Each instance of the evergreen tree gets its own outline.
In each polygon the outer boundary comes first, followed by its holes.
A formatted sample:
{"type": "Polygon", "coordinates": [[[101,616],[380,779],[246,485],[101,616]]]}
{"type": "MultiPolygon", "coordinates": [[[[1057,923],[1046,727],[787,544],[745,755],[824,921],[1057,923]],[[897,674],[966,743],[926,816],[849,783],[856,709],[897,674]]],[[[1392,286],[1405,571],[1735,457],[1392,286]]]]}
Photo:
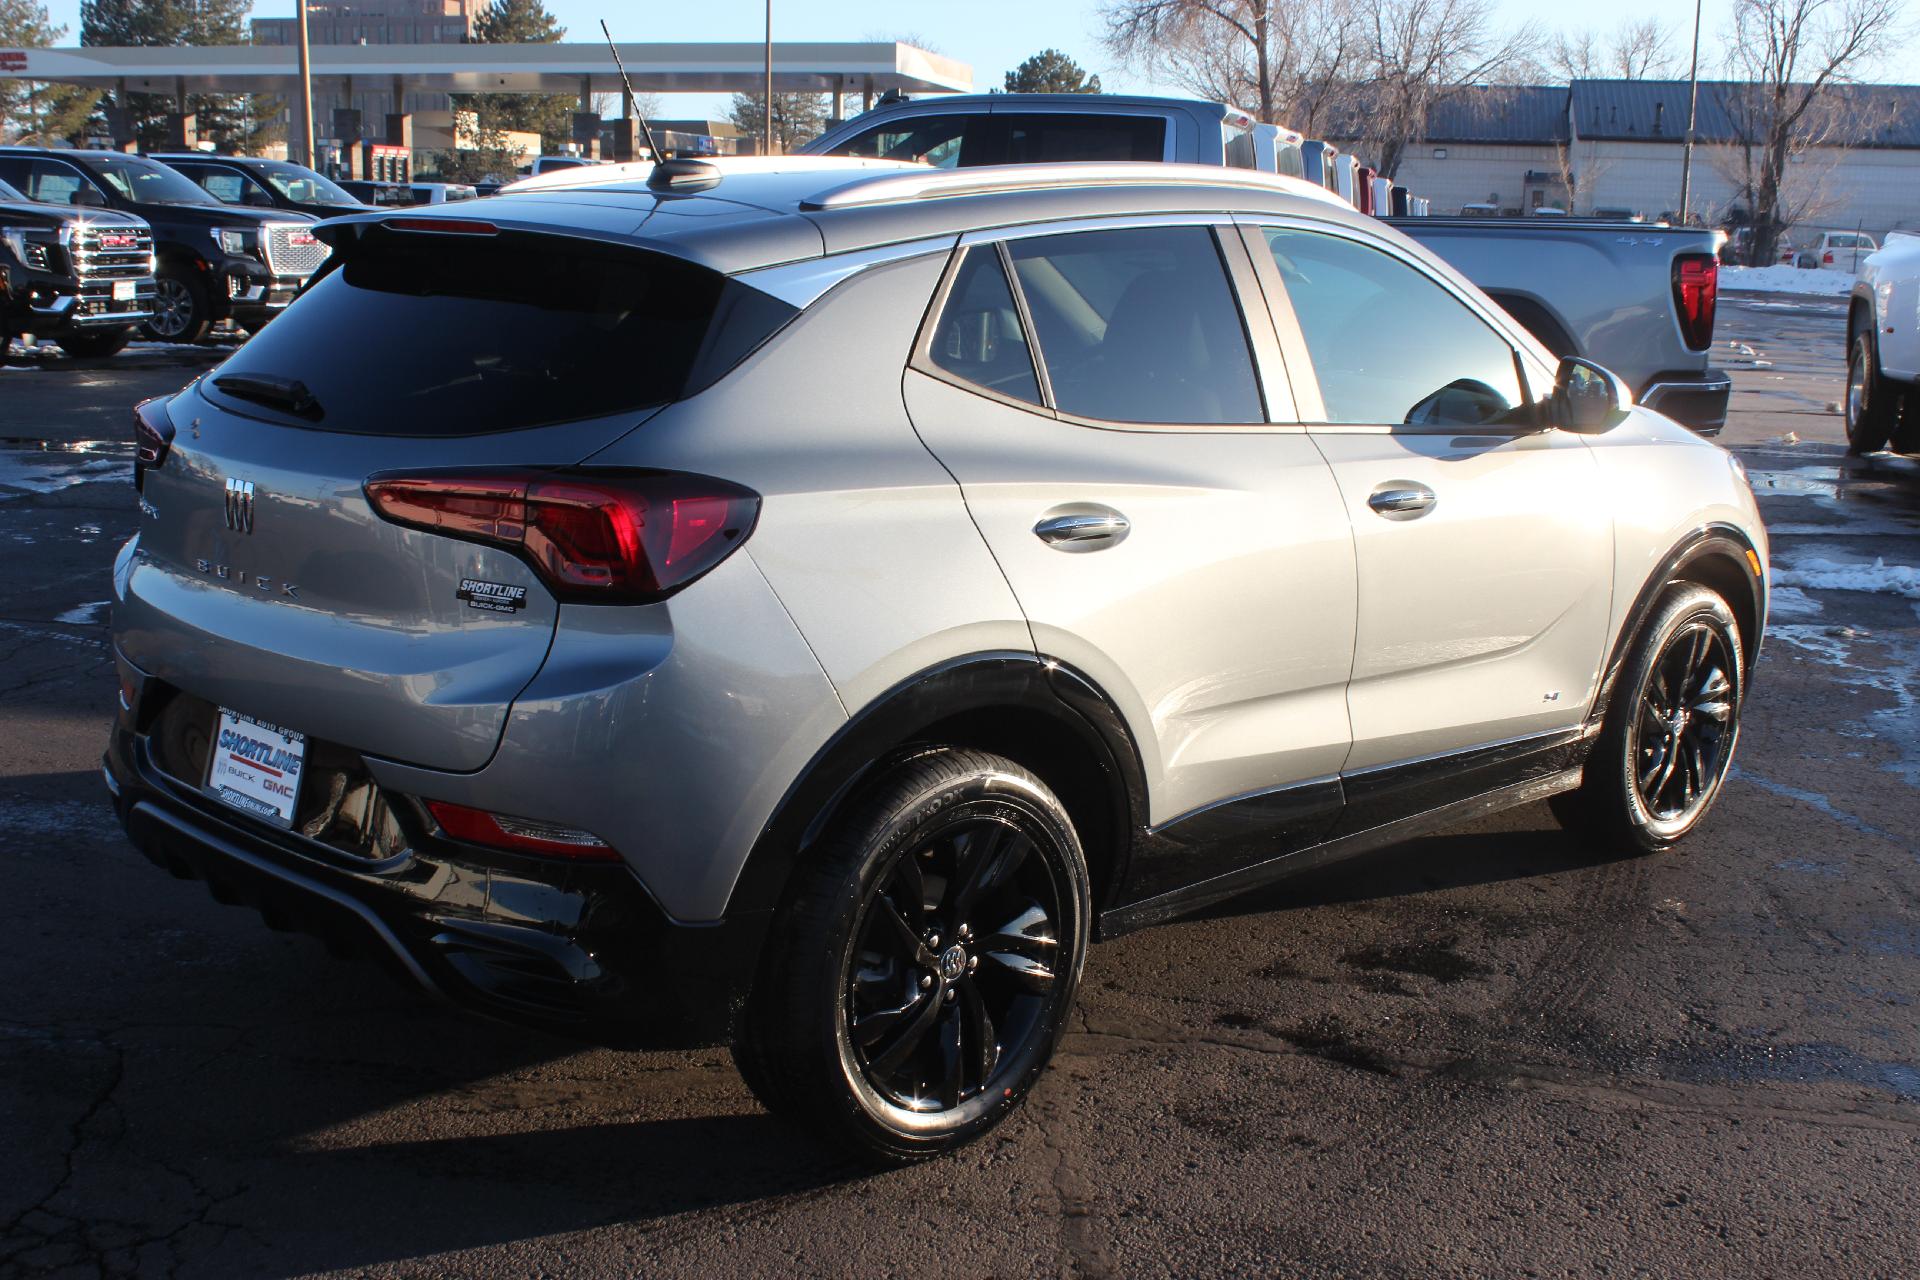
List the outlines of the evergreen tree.
{"type": "MultiPolygon", "coordinates": [[[[81,43],[85,46],[227,46],[249,43],[247,20],[252,0],[81,0],[81,43]]],[[[254,148],[277,127],[278,104],[270,99],[248,100],[246,95],[189,94],[185,109],[195,114],[200,138],[224,150],[244,151],[254,148]]],[[[130,93],[121,105],[132,112],[136,138],[142,147],[159,147],[167,144],[166,115],[177,109],[172,96],[130,93]]]]}
{"type": "Polygon", "coordinates": [[[1011,93],[1082,93],[1097,94],[1102,91],[1098,75],[1088,76],[1079,65],[1061,51],[1049,48],[1029,57],[1016,69],[1005,74],[1004,81],[1005,91],[1011,93]]]}
{"type": "MultiPolygon", "coordinates": [[[[455,108],[475,111],[481,132],[489,135],[504,131],[536,132],[541,135],[543,152],[553,153],[572,140],[572,115],[577,99],[570,95],[545,95],[518,93],[489,93],[456,96],[455,108]]],[[[493,0],[475,21],[475,41],[481,43],[555,43],[567,33],[540,0],[493,0]]]]}
{"type": "MultiPolygon", "coordinates": [[[[100,92],[77,86],[0,79],[0,141],[44,141],[72,139],[84,133],[85,125],[100,92]]],[[[36,0],[0,0],[0,48],[41,48],[57,45],[67,35],[67,28],[53,25],[47,7],[36,0]]]]}
{"type": "MultiPolygon", "coordinates": [[[[776,142],[780,153],[787,153],[824,132],[829,105],[825,95],[805,92],[776,93],[774,97],[773,119],[776,142]]],[[[729,120],[738,128],[756,140],[764,140],[766,113],[764,93],[735,93],[729,111],[729,120]]]]}

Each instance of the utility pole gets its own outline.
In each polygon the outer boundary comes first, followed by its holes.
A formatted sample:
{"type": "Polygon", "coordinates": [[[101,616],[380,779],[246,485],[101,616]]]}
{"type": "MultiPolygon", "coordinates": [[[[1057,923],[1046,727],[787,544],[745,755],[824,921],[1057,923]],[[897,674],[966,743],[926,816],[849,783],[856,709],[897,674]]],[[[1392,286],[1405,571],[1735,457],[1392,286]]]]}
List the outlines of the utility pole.
{"type": "Polygon", "coordinates": [[[315,138],[308,24],[307,0],[296,0],[297,13],[298,57],[303,128],[302,133],[303,151],[297,159],[298,163],[312,166],[315,161],[315,138]]]}
{"type": "Polygon", "coordinates": [[[772,0],[766,0],[765,11],[764,76],[765,96],[764,111],[765,155],[775,155],[773,70],[772,13],[772,0]]]}
{"type": "Polygon", "coordinates": [[[1688,121],[1683,156],[1683,168],[1680,204],[1680,213],[1682,224],[1687,224],[1690,212],[1690,181],[1697,120],[1698,83],[1698,63],[1700,36],[1702,0],[1696,0],[1696,7],[1690,73],[1690,99],[1688,121]]]}

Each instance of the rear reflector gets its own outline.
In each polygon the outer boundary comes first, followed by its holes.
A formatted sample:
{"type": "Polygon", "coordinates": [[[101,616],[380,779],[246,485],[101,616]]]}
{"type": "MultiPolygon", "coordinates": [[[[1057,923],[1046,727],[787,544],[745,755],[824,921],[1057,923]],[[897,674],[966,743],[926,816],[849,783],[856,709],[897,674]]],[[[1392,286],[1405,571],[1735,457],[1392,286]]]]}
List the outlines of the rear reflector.
{"type": "Polygon", "coordinates": [[[1684,254],[1674,258],[1672,270],[1672,288],[1680,329],[1686,345],[1692,350],[1703,351],[1711,348],[1717,300],[1718,259],[1710,254],[1684,254]]]}
{"type": "Polygon", "coordinates": [[[143,489],[145,471],[164,465],[175,435],[175,429],[166,408],[169,397],[154,397],[138,403],[134,410],[134,429],[135,457],[134,482],[137,490],[143,489]]]}
{"type": "Polygon", "coordinates": [[[591,603],[643,603],[663,599],[716,566],[745,541],[758,516],[759,496],[739,486],[705,476],[658,472],[549,472],[442,471],[422,473],[386,473],[369,478],[364,488],[374,509],[387,520],[456,538],[509,548],[530,564],[560,600],[591,603]]]}
{"type": "Polygon", "coordinates": [[[619,857],[604,841],[584,830],[504,815],[442,801],[428,800],[427,807],[442,830],[450,838],[487,847],[583,860],[615,860],[619,857]]]}

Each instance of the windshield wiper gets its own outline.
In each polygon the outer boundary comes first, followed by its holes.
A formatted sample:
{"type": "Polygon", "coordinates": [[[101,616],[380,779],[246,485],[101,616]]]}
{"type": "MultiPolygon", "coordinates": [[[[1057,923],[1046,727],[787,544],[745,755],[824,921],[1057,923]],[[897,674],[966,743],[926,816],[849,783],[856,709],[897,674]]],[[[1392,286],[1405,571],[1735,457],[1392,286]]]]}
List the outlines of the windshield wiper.
{"type": "Polygon", "coordinates": [[[321,406],[304,383],[296,379],[267,374],[235,373],[214,378],[213,383],[219,390],[235,397],[286,409],[295,414],[316,418],[322,416],[321,406]]]}

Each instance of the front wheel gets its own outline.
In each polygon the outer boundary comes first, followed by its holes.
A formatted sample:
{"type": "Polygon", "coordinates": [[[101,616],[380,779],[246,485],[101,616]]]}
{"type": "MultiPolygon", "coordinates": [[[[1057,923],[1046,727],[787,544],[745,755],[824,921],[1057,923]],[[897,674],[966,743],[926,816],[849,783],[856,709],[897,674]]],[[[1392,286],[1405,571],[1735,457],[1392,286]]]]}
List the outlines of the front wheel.
{"type": "Polygon", "coordinates": [[[168,343],[194,344],[201,341],[212,324],[208,295],[203,285],[182,267],[163,267],[156,279],[154,313],[142,329],[151,340],[168,343]]]}
{"type": "Polygon", "coordinates": [[[795,888],[775,925],[735,1053],[745,1079],[770,1111],[868,1159],[894,1164],[937,1154],[979,1137],[1003,1121],[1028,1093],[1064,1033],[1088,941],[1090,896],[1084,856],[1068,812],[1041,780],[1011,761],[975,750],[938,750],[901,764],[875,785],[795,874],[795,888]]]}
{"type": "Polygon", "coordinates": [[[1845,405],[1845,426],[1849,454],[1863,455],[1885,448],[1895,432],[1899,400],[1893,389],[1878,371],[1873,333],[1866,328],[1855,334],[1849,346],[1848,374],[1845,405]]]}
{"type": "Polygon", "coordinates": [[[1664,850],[1695,830],[1709,811],[1729,769],[1738,735],[1746,672],[1737,622],[1723,598],[1698,584],[1679,583],[1665,592],[1643,629],[1618,680],[1579,790],[1554,798],[1553,808],[1564,826],[1579,835],[1648,852],[1664,850]]]}

